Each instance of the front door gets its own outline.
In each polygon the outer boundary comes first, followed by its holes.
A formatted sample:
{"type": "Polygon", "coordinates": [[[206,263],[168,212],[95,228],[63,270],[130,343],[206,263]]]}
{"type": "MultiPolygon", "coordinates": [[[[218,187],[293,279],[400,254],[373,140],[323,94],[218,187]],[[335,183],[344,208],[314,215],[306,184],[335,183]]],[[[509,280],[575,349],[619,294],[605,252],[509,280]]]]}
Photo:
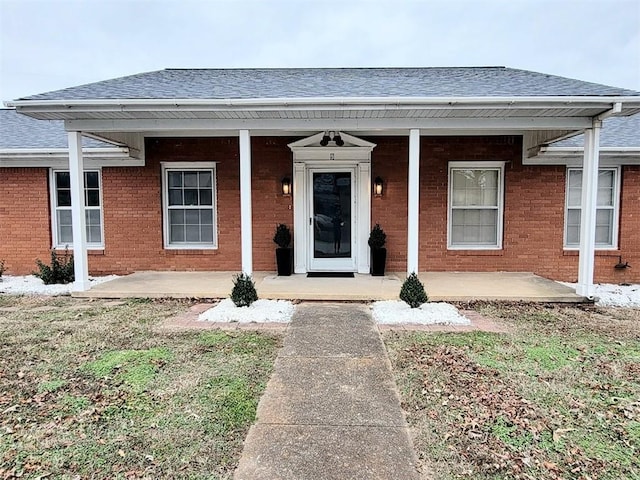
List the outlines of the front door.
{"type": "Polygon", "coordinates": [[[356,272],[355,254],[356,228],[355,187],[355,168],[309,168],[308,173],[309,210],[310,214],[309,223],[309,271],[317,271],[356,272]]]}

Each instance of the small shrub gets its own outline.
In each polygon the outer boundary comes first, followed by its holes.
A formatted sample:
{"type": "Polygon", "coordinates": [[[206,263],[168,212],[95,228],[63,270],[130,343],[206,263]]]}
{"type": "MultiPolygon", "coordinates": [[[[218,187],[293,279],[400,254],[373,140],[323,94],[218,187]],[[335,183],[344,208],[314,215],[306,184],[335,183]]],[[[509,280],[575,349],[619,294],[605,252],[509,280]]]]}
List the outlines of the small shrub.
{"type": "Polygon", "coordinates": [[[252,276],[242,273],[233,277],[233,281],[234,285],[231,294],[231,298],[235,305],[239,307],[250,306],[254,301],[258,300],[258,296],[252,276]]]}
{"type": "Polygon", "coordinates": [[[416,308],[429,300],[423,284],[418,278],[415,272],[409,275],[404,282],[401,288],[400,295],[400,299],[407,303],[412,308],[416,308]]]}
{"type": "Polygon", "coordinates": [[[0,260],[0,283],[2,280],[2,276],[5,270],[5,260],[0,260]]]}
{"type": "Polygon", "coordinates": [[[386,242],[386,234],[377,222],[371,232],[368,240],[368,244],[371,249],[378,249],[383,248],[386,242]]]}
{"type": "Polygon", "coordinates": [[[291,234],[290,230],[288,226],[284,224],[278,224],[276,230],[273,240],[280,248],[289,248],[291,241],[291,234]]]}
{"type": "Polygon", "coordinates": [[[67,284],[73,282],[75,278],[74,273],[74,269],[73,254],[69,254],[67,249],[65,249],[65,254],[60,258],[54,250],[51,251],[51,265],[46,265],[39,259],[36,260],[36,264],[40,272],[33,272],[33,274],[42,280],[45,285],[56,284],[67,284]]]}

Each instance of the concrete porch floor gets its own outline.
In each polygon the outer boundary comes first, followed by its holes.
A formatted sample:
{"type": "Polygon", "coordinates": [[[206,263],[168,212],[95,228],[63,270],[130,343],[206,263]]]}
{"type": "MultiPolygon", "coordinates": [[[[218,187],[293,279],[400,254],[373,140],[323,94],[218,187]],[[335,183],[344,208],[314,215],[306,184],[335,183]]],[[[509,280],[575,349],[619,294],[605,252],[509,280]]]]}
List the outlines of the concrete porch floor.
{"type": "MultiPolygon", "coordinates": [[[[431,301],[456,301],[489,300],[575,303],[585,301],[583,297],[576,295],[573,289],[548,279],[527,272],[421,272],[419,277],[423,283],[431,301]]],[[[287,277],[279,277],[273,272],[254,272],[253,278],[260,298],[298,300],[360,301],[398,299],[401,286],[405,277],[405,273],[390,273],[383,277],[356,274],[354,278],[307,278],[306,274],[298,274],[287,277]]],[[[135,273],[95,286],[88,291],[72,293],[74,297],[102,298],[227,298],[231,293],[233,272],[163,272],[146,271],[135,273]]]]}

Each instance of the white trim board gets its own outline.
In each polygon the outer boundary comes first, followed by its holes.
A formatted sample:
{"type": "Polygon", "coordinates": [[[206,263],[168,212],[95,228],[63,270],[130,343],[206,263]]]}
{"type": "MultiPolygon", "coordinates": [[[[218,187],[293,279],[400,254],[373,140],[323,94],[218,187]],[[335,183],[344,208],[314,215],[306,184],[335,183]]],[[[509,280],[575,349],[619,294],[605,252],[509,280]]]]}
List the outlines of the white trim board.
{"type": "MultiPolygon", "coordinates": [[[[529,158],[523,157],[522,161],[523,165],[562,165],[572,167],[582,166],[584,157],[584,148],[580,147],[543,147],[537,155],[529,158]]],[[[599,149],[599,162],[601,166],[640,165],[640,147],[604,147],[599,149]]]]}
{"type": "Polygon", "coordinates": [[[591,117],[480,117],[384,118],[335,118],[266,119],[106,119],[65,120],[65,126],[68,130],[87,131],[97,134],[111,132],[154,132],[188,130],[193,131],[206,131],[210,130],[231,131],[235,135],[241,129],[258,130],[325,130],[358,132],[362,130],[411,129],[449,130],[453,129],[466,130],[519,130],[523,131],[536,130],[583,130],[591,125],[591,117]]]}
{"type": "MultiPolygon", "coordinates": [[[[67,148],[59,148],[57,149],[0,149],[0,167],[11,168],[44,168],[69,169],[69,152],[67,148]]],[[[145,159],[137,159],[130,157],[128,148],[114,147],[116,148],[92,148],[82,149],[84,169],[93,169],[105,167],[145,166],[145,159]]]]}

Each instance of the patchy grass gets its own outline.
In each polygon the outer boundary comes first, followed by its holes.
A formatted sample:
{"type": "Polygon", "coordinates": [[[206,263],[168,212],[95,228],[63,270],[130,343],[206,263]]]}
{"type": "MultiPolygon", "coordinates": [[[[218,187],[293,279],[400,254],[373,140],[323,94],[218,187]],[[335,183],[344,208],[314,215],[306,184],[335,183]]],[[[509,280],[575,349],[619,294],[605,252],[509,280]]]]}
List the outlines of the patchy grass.
{"type": "Polygon", "coordinates": [[[408,419],[416,434],[414,440],[420,458],[433,472],[436,479],[470,478],[477,479],[640,479],[640,310],[587,308],[520,304],[487,304],[472,305],[480,313],[497,318],[510,326],[511,334],[465,333],[415,334],[407,333],[386,334],[385,338],[408,419]]]}
{"type": "Polygon", "coordinates": [[[188,306],[185,302],[163,301],[129,301],[123,304],[65,298],[0,296],[0,478],[230,478],[237,463],[246,432],[254,420],[257,403],[270,374],[280,341],[278,336],[250,332],[228,333],[218,332],[154,333],[153,327],[168,317],[184,311],[188,306]]]}
{"type": "Polygon", "coordinates": [[[142,392],[156,376],[163,365],[174,357],[168,348],[152,348],[144,350],[132,350],[110,351],[101,355],[94,361],[86,363],[81,369],[90,372],[98,379],[103,378],[109,380],[113,383],[117,383],[125,385],[136,392],[142,392]]]}

